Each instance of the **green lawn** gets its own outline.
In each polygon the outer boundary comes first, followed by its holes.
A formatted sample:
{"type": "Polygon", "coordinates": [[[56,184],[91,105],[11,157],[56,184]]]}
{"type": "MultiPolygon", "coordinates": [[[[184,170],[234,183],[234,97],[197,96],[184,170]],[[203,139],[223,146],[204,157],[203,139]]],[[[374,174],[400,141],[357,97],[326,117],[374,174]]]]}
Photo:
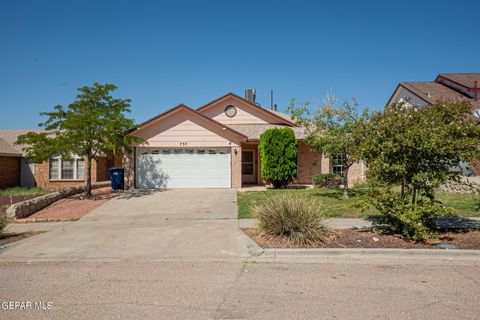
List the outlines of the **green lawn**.
{"type": "MultiPolygon", "coordinates": [[[[311,189],[295,190],[292,189],[288,190],[278,190],[256,191],[247,192],[238,194],[238,217],[241,219],[252,218],[251,208],[257,203],[261,203],[266,196],[288,192],[296,194],[300,197],[315,197],[321,200],[325,206],[325,215],[329,217],[342,217],[347,218],[362,217],[366,217],[378,214],[378,212],[373,208],[361,213],[360,209],[352,207],[358,198],[358,197],[364,194],[364,190],[360,189],[353,189],[350,198],[346,199],[342,198],[343,193],[341,189],[311,189]]],[[[454,193],[437,192],[436,195],[438,200],[453,208],[459,216],[480,216],[480,212],[475,211],[475,202],[476,196],[464,194],[454,193]]]]}
{"type": "Polygon", "coordinates": [[[0,190],[0,196],[18,196],[23,195],[40,194],[44,194],[49,192],[50,191],[41,188],[35,187],[11,187],[13,188],[9,188],[2,190],[0,190]]]}

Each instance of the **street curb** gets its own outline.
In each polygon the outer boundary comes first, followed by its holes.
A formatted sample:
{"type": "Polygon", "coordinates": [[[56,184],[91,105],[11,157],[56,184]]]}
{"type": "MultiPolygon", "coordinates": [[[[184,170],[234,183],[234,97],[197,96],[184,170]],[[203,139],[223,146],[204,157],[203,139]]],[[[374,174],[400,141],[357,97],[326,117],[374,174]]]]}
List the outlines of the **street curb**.
{"type": "Polygon", "coordinates": [[[478,256],[480,259],[480,250],[459,250],[431,249],[397,249],[391,248],[387,249],[367,248],[314,248],[310,249],[264,249],[262,254],[260,256],[278,257],[297,256],[299,257],[304,256],[309,256],[313,257],[318,256],[333,256],[350,255],[355,254],[368,256],[371,255],[384,255],[407,256],[471,256],[478,256]]]}

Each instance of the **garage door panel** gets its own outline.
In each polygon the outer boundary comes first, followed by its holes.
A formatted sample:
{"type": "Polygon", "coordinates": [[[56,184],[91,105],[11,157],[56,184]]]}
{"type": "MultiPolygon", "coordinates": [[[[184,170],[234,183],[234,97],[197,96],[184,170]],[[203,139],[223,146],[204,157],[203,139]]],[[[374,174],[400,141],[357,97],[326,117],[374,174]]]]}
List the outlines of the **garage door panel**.
{"type": "Polygon", "coordinates": [[[205,187],[218,188],[229,188],[231,172],[230,167],[230,150],[227,148],[212,148],[178,149],[141,148],[137,150],[137,187],[142,188],[201,188],[205,187]]]}

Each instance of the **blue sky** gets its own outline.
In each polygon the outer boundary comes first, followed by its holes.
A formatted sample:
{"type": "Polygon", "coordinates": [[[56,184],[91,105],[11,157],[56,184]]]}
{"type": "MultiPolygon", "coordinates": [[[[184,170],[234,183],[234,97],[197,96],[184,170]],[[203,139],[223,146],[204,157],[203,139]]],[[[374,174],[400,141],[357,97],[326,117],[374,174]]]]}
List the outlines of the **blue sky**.
{"type": "Polygon", "coordinates": [[[479,72],[480,42],[476,39],[480,1],[244,1],[21,1],[2,0],[0,6],[0,129],[34,129],[41,120],[38,113],[51,110],[55,104],[66,104],[74,99],[78,87],[94,82],[113,83],[120,87],[115,96],[132,99],[132,118],[140,122],[180,103],[198,107],[228,92],[243,95],[244,88],[257,88],[257,102],[270,106],[270,89],[274,90],[276,102],[283,111],[292,97],[318,103],[328,94],[344,99],[355,95],[363,106],[373,109],[382,108],[398,83],[402,81],[430,81],[440,72],[479,72]]]}

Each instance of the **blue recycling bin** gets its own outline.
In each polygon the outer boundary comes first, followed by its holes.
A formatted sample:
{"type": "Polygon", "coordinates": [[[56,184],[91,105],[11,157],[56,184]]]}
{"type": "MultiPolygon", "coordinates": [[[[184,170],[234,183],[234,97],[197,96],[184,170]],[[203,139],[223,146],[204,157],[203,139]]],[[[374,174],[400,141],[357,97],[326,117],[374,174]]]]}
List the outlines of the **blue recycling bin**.
{"type": "Polygon", "coordinates": [[[109,171],[109,175],[111,183],[111,187],[113,191],[122,190],[124,189],[124,169],[122,168],[110,168],[109,171]]]}

